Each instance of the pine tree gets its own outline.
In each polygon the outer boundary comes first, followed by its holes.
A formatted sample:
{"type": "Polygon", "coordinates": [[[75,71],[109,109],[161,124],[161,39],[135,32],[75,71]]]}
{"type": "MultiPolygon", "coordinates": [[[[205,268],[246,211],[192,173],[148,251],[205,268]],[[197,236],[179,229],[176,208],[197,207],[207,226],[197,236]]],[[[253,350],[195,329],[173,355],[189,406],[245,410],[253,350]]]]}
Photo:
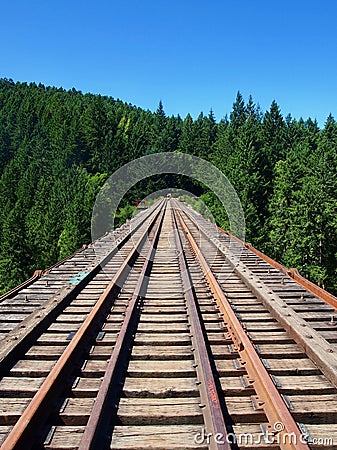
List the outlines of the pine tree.
{"type": "Polygon", "coordinates": [[[246,110],[244,100],[239,90],[237,93],[236,100],[233,105],[233,107],[232,111],[230,115],[230,119],[231,125],[235,128],[237,128],[241,126],[245,123],[246,117],[246,110]]]}

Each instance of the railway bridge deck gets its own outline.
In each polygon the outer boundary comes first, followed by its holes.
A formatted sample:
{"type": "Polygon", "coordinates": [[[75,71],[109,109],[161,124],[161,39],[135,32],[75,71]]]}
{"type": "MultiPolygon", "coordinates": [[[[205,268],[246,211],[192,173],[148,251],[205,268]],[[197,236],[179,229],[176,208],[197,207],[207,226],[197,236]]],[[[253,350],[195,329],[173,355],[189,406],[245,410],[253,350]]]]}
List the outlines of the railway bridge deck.
{"type": "Polygon", "coordinates": [[[53,450],[116,449],[337,449],[337,299],[312,285],[218,228],[178,200],[171,198],[159,201],[133,218],[130,222],[99,239],[1,298],[0,307],[0,449],[48,449],[53,450]]]}

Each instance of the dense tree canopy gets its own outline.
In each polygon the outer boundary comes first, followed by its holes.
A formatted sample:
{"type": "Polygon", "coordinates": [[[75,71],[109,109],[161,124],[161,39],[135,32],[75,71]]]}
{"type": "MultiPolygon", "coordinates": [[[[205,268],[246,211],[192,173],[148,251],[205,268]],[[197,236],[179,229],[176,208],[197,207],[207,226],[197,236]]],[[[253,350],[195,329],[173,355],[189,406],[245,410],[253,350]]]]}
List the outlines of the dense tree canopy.
{"type": "MultiPolygon", "coordinates": [[[[329,289],[336,291],[337,249],[337,125],[331,114],[322,130],[312,119],[298,121],[289,116],[284,118],[277,103],[273,101],[269,110],[263,113],[250,96],[247,103],[239,92],[229,116],[217,122],[211,109],[208,115],[201,114],[194,120],[189,114],[184,118],[166,115],[161,100],[157,110],[153,113],[112,98],[32,84],[15,83],[11,80],[1,79],[0,87],[0,293],[31,275],[35,269],[47,267],[89,241],[91,213],[96,195],[108,176],[128,161],[150,153],[168,151],[175,151],[193,154],[210,161],[224,173],[234,186],[242,202],[247,224],[247,240],[287,266],[296,267],[306,276],[329,289]]],[[[220,225],[227,228],[227,218],[217,199],[202,186],[184,177],[164,175],[139,182],[127,195],[116,218],[122,222],[133,210],[131,205],[152,191],[171,186],[186,189],[202,196],[220,225]]]]}

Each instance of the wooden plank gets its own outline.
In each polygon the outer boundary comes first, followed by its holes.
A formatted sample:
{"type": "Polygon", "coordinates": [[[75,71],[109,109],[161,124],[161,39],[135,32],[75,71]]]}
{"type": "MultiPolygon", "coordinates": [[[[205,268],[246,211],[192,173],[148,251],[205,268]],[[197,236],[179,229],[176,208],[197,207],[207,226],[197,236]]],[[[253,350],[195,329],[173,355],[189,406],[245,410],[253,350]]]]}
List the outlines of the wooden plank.
{"type": "Polygon", "coordinates": [[[224,332],[220,330],[216,332],[209,332],[207,333],[208,341],[211,345],[215,344],[220,345],[226,345],[232,343],[232,340],[228,338],[226,338],[224,332]]]}
{"type": "Polygon", "coordinates": [[[244,305],[236,305],[235,303],[235,308],[237,312],[246,312],[248,308],[249,310],[249,313],[255,314],[255,313],[259,314],[264,312],[268,312],[264,306],[260,303],[253,303],[248,306],[244,305]]]}
{"type": "Polygon", "coordinates": [[[163,314],[158,314],[154,315],[150,314],[145,314],[141,316],[140,323],[152,323],[150,322],[157,323],[173,323],[171,324],[179,323],[183,323],[187,322],[187,317],[186,313],[182,314],[177,313],[171,314],[165,314],[161,313],[163,314]]]}
{"type": "Polygon", "coordinates": [[[318,394],[309,396],[299,395],[291,395],[287,396],[290,402],[291,407],[291,411],[296,420],[304,423],[323,424],[336,424],[337,418],[337,394],[318,394]]]}
{"type": "Polygon", "coordinates": [[[323,329],[327,330],[328,331],[334,331],[335,334],[337,331],[337,326],[336,322],[331,323],[331,317],[330,315],[323,321],[316,321],[311,323],[311,325],[314,329],[319,331],[323,329]]]}
{"type": "Polygon", "coordinates": [[[252,314],[249,312],[242,312],[241,311],[240,316],[242,319],[242,321],[246,322],[253,321],[251,322],[261,321],[265,322],[266,321],[273,321],[275,320],[270,313],[266,312],[267,313],[260,313],[252,314]]]}
{"type": "Polygon", "coordinates": [[[201,431],[200,425],[150,425],[144,426],[116,426],[113,433],[110,448],[112,450],[122,450],[126,449],[133,450],[147,450],[151,449],[162,450],[204,450],[208,449],[207,443],[203,444],[195,443],[195,438],[201,431]]]}
{"type": "Polygon", "coordinates": [[[0,340],[5,339],[9,331],[10,330],[5,331],[1,331],[0,329],[0,340]]]}
{"type": "Polygon", "coordinates": [[[171,300],[166,300],[165,303],[161,300],[152,299],[146,298],[143,303],[144,307],[143,310],[150,314],[164,313],[168,313],[178,311],[182,312],[186,310],[185,309],[186,304],[184,299],[178,300],[177,299],[171,300]]]}
{"type": "Polygon", "coordinates": [[[72,426],[73,425],[84,426],[87,422],[95,400],[94,398],[69,398],[68,400],[67,398],[59,415],[61,420],[64,425],[72,426]]]}
{"type": "Polygon", "coordinates": [[[95,398],[97,395],[99,388],[101,384],[101,378],[90,378],[80,377],[82,378],[77,378],[74,382],[72,389],[72,393],[74,397],[79,398],[85,397],[86,398],[95,398]]]}
{"type": "Polygon", "coordinates": [[[236,376],[232,376],[220,377],[220,381],[223,393],[226,396],[249,396],[254,394],[254,392],[251,386],[247,387],[245,387],[242,381],[242,378],[238,375],[236,376]]]}
{"type": "Polygon", "coordinates": [[[0,398],[0,426],[9,425],[14,425],[18,419],[19,419],[23,412],[26,408],[30,401],[30,399],[24,398],[0,398]]]}
{"type": "Polygon", "coordinates": [[[20,323],[18,322],[0,322],[0,330],[1,332],[5,332],[5,334],[12,330],[15,327],[20,323]]]}
{"type": "MultiPolygon", "coordinates": [[[[255,450],[278,450],[281,448],[276,443],[272,444],[265,439],[262,435],[262,430],[260,424],[252,423],[238,423],[233,426],[233,430],[236,437],[237,442],[240,449],[255,450]]],[[[265,427],[268,431],[270,426],[268,423],[263,423],[265,427]]]]}
{"type": "Polygon", "coordinates": [[[88,307],[92,307],[96,304],[97,300],[98,299],[92,299],[89,293],[89,295],[82,296],[82,293],[79,293],[76,297],[76,298],[72,300],[71,305],[75,306],[80,305],[78,306],[88,307]]]}
{"type": "Polygon", "coordinates": [[[313,443],[310,444],[310,447],[314,450],[318,450],[322,449],[327,450],[335,450],[337,443],[337,424],[305,424],[305,428],[308,433],[313,440],[313,443]]]}
{"type": "Polygon", "coordinates": [[[97,346],[93,346],[90,351],[90,357],[96,360],[99,359],[101,359],[106,360],[110,358],[113,350],[113,346],[107,345],[95,345],[97,346]]]}
{"type": "Polygon", "coordinates": [[[20,312],[23,313],[28,314],[32,312],[34,310],[31,305],[27,306],[27,303],[18,305],[12,304],[6,304],[2,303],[1,305],[0,303],[0,319],[3,319],[3,315],[8,314],[10,314],[14,312],[16,307],[19,309],[20,307],[20,312]]]}
{"type": "Polygon", "coordinates": [[[230,415],[231,419],[235,423],[257,423],[266,421],[266,417],[264,412],[262,408],[256,409],[254,408],[253,403],[251,396],[236,396],[225,396],[225,400],[228,411],[230,415]]]}
{"type": "Polygon", "coordinates": [[[57,322],[64,323],[78,323],[80,324],[84,322],[87,316],[87,314],[69,314],[63,313],[59,315],[57,319],[57,322]]]}
{"type": "Polygon", "coordinates": [[[278,321],[271,321],[269,322],[245,322],[246,329],[250,332],[253,331],[269,331],[278,332],[283,330],[283,328],[276,322],[278,321]]]}
{"type": "Polygon", "coordinates": [[[216,322],[212,322],[204,323],[205,328],[207,332],[210,331],[219,332],[217,333],[227,331],[227,329],[225,325],[221,319],[220,321],[216,322]]]}
{"type": "Polygon", "coordinates": [[[49,443],[44,445],[44,449],[61,450],[78,450],[78,449],[85,427],[77,426],[57,426],[55,430],[52,435],[51,439],[49,443]]]}
{"type": "Polygon", "coordinates": [[[89,359],[91,360],[86,360],[83,364],[81,370],[81,376],[86,377],[103,377],[105,373],[107,365],[107,360],[98,359],[100,360],[93,359],[89,359]]]}
{"type": "Polygon", "coordinates": [[[225,344],[219,345],[217,345],[211,344],[211,349],[213,357],[218,360],[219,359],[230,359],[237,358],[238,354],[237,352],[233,351],[233,349],[229,347],[231,346],[225,344]]]}
{"type": "Polygon", "coordinates": [[[199,396],[199,391],[196,378],[153,378],[127,378],[124,385],[123,391],[126,397],[155,397],[159,398],[172,397],[184,397],[188,396],[192,397],[199,396]]]}
{"type": "Polygon", "coordinates": [[[30,359],[36,358],[37,359],[54,359],[60,356],[63,352],[66,347],[67,346],[63,346],[59,345],[57,346],[51,345],[42,345],[38,346],[34,346],[30,349],[28,351],[25,356],[29,358],[30,359]]]}
{"type": "Polygon", "coordinates": [[[129,363],[127,371],[127,375],[133,377],[165,377],[169,378],[174,377],[195,377],[196,372],[192,360],[176,360],[172,361],[162,360],[143,361],[145,360],[137,361],[133,360],[129,363]]]}
{"type": "Polygon", "coordinates": [[[2,320],[3,321],[18,323],[24,320],[27,316],[27,314],[24,314],[17,312],[12,311],[11,313],[4,313],[1,318],[1,310],[0,313],[0,317],[2,320]]]}
{"type": "Polygon", "coordinates": [[[277,375],[283,375],[287,374],[289,375],[293,374],[304,375],[309,375],[320,374],[319,370],[312,361],[308,358],[303,358],[289,359],[285,358],[279,359],[270,359],[272,358],[266,360],[267,366],[269,373],[277,375]]]}
{"type": "Polygon", "coordinates": [[[45,306],[50,298],[49,296],[43,296],[41,293],[40,295],[30,296],[26,296],[14,302],[13,300],[13,305],[10,305],[14,308],[20,309],[22,307],[26,307],[28,306],[32,308],[32,314],[34,313],[36,309],[42,306],[45,306]]]}
{"type": "Polygon", "coordinates": [[[337,334],[336,330],[329,331],[325,330],[319,330],[319,334],[329,342],[332,343],[337,343],[337,334]]]}
{"type": "Polygon", "coordinates": [[[261,282],[244,264],[240,263],[233,268],[238,275],[257,297],[263,302],[265,306],[280,323],[286,329],[296,342],[300,344],[305,350],[306,354],[311,358],[324,374],[336,387],[337,385],[337,356],[331,351],[330,344],[297,313],[290,307],[274,292],[270,291],[270,287],[261,282]]]}
{"type": "MultiPolygon", "coordinates": [[[[70,314],[78,315],[79,314],[83,314],[87,315],[91,310],[92,309],[91,306],[93,305],[83,305],[81,301],[78,305],[77,305],[72,302],[71,305],[72,306],[69,306],[63,310],[63,314],[69,315],[70,314]]],[[[59,317],[58,320],[60,320],[59,317]]]]}
{"type": "Polygon", "coordinates": [[[322,375],[300,376],[302,375],[294,376],[286,376],[277,376],[277,379],[280,384],[280,391],[286,393],[287,395],[296,393],[301,394],[308,394],[312,395],[320,393],[322,394],[336,393],[336,388],[322,375]]]}
{"type": "MultiPolygon", "coordinates": [[[[37,341],[37,344],[46,345],[54,344],[55,345],[63,345],[68,344],[71,340],[71,336],[69,336],[70,332],[68,331],[65,333],[58,332],[60,333],[45,333],[40,336],[37,341]]],[[[99,341],[97,341],[98,346],[100,343],[106,345],[110,344],[113,345],[116,340],[117,333],[105,332],[103,338],[99,341]]],[[[76,331],[77,329],[75,324],[73,331],[76,331]]]]}
{"type": "Polygon", "coordinates": [[[26,360],[21,360],[16,364],[13,367],[10,372],[11,375],[17,377],[40,377],[47,376],[52,368],[55,364],[57,360],[52,360],[34,359],[30,360],[24,359],[26,360]]]}
{"type": "MultiPolygon", "coordinates": [[[[57,333],[49,332],[44,333],[38,338],[36,342],[39,346],[39,344],[46,345],[44,344],[51,345],[51,344],[58,345],[64,345],[69,343],[70,341],[71,340],[67,339],[69,335],[69,331],[65,331],[67,332],[61,332],[57,333]]],[[[73,331],[76,331],[76,324],[73,331]]]]}
{"type": "Polygon", "coordinates": [[[297,358],[306,356],[304,350],[297,344],[272,344],[258,344],[258,351],[260,355],[265,358],[278,358],[286,355],[287,358],[297,358]]]}
{"type": "Polygon", "coordinates": [[[196,424],[203,424],[203,419],[202,410],[200,407],[200,398],[195,398],[150,398],[122,398],[119,404],[118,413],[118,421],[123,425],[161,425],[196,424]]]}
{"type": "Polygon", "coordinates": [[[175,324],[156,322],[150,323],[150,324],[143,321],[140,322],[137,329],[138,332],[152,332],[156,333],[161,332],[167,333],[176,332],[185,332],[185,333],[189,330],[188,326],[187,321],[187,319],[185,323],[179,323],[175,325],[175,324]]]}
{"type": "Polygon", "coordinates": [[[44,377],[21,377],[17,378],[8,376],[9,377],[3,377],[0,382],[0,392],[1,396],[6,397],[32,397],[40,387],[44,381],[44,377]]]}
{"type": "Polygon", "coordinates": [[[135,339],[135,345],[149,345],[153,346],[160,345],[165,345],[169,346],[172,345],[176,345],[191,344],[191,339],[188,333],[137,333],[135,339]]]}
{"type": "Polygon", "coordinates": [[[276,331],[278,332],[271,331],[273,332],[265,331],[261,332],[249,331],[249,335],[254,344],[258,344],[263,343],[261,344],[269,343],[290,344],[294,342],[294,341],[289,335],[289,334],[284,331],[276,331]]]}
{"type": "Polygon", "coordinates": [[[317,321],[324,320],[330,320],[331,316],[332,313],[320,312],[313,312],[307,311],[309,312],[299,312],[298,315],[303,319],[311,323],[317,321]]]}
{"type": "Polygon", "coordinates": [[[41,302],[37,300],[38,301],[34,302],[33,303],[32,298],[25,299],[27,297],[18,295],[18,296],[13,299],[7,300],[1,303],[0,307],[4,306],[5,307],[11,308],[16,307],[20,308],[21,307],[29,307],[33,309],[41,305],[41,302]]]}
{"type": "Polygon", "coordinates": [[[179,302],[175,301],[169,304],[161,302],[154,301],[148,302],[143,306],[142,312],[144,313],[144,316],[153,315],[157,316],[162,314],[175,315],[182,315],[186,318],[186,306],[184,301],[179,302]]]}
{"type": "Polygon", "coordinates": [[[180,299],[182,298],[181,293],[181,289],[178,289],[180,290],[175,292],[173,291],[168,286],[166,289],[160,288],[160,292],[158,292],[158,288],[156,288],[148,289],[146,294],[147,298],[153,298],[160,299],[166,301],[167,297],[171,298],[172,299],[177,298],[175,299],[180,299]]]}
{"type": "Polygon", "coordinates": [[[201,315],[204,322],[205,323],[209,322],[222,323],[222,319],[219,317],[218,312],[215,311],[214,313],[202,313],[201,315]]]}
{"type": "Polygon", "coordinates": [[[193,359],[193,353],[191,350],[191,346],[185,345],[174,345],[170,346],[162,345],[147,346],[135,345],[132,350],[132,359],[136,359],[138,360],[142,359],[151,360],[158,360],[163,359],[167,360],[182,359],[193,359]]]}
{"type": "Polygon", "coordinates": [[[66,322],[55,322],[49,326],[48,331],[49,332],[54,332],[59,333],[66,332],[67,330],[68,333],[74,331],[75,331],[79,328],[81,324],[80,323],[66,322]]]}
{"type": "Polygon", "coordinates": [[[224,377],[231,377],[231,376],[235,377],[242,376],[246,374],[246,370],[244,366],[245,365],[239,364],[239,360],[235,359],[219,360],[221,359],[215,361],[216,368],[218,372],[219,376],[224,377]]]}
{"type": "Polygon", "coordinates": [[[167,290],[164,292],[158,293],[157,289],[156,291],[151,291],[153,292],[147,291],[147,299],[152,298],[150,299],[155,299],[159,301],[167,303],[168,301],[179,300],[183,300],[183,298],[181,294],[181,292],[174,293],[167,290]]]}
{"type": "Polygon", "coordinates": [[[329,314],[334,313],[334,309],[330,306],[323,303],[323,301],[319,303],[317,302],[306,303],[302,302],[298,304],[294,304],[293,302],[287,302],[287,304],[291,305],[293,309],[297,312],[316,312],[325,314],[329,314]]]}
{"type": "Polygon", "coordinates": [[[247,291],[243,293],[239,292],[229,292],[227,296],[229,300],[232,300],[236,302],[248,302],[252,300],[256,300],[256,296],[252,293],[249,291],[247,291]]]}
{"type": "Polygon", "coordinates": [[[13,427],[11,426],[0,426],[0,445],[1,445],[7,436],[10,431],[11,431],[13,427]]]}

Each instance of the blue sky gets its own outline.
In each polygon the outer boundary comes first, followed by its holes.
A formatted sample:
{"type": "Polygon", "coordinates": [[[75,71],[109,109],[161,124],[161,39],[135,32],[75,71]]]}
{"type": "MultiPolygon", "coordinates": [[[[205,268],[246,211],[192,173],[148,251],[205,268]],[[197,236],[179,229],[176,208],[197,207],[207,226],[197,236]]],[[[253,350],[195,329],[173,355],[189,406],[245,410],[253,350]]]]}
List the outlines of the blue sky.
{"type": "Polygon", "coordinates": [[[316,118],[322,127],[330,111],[337,120],[337,0],[306,1],[298,0],[269,1],[191,0],[130,0],[126,2],[110,0],[57,0],[17,0],[9,2],[1,1],[0,56],[0,77],[12,78],[16,81],[33,81],[50,85],[113,96],[146,109],[155,110],[162,99],[167,115],[179,114],[184,118],[189,111],[196,118],[201,111],[207,114],[212,107],[218,120],[231,111],[238,89],[247,100],[250,93],[263,110],[268,110],[273,99],[277,101],[284,116],[291,112],[293,117],[316,118]]]}

